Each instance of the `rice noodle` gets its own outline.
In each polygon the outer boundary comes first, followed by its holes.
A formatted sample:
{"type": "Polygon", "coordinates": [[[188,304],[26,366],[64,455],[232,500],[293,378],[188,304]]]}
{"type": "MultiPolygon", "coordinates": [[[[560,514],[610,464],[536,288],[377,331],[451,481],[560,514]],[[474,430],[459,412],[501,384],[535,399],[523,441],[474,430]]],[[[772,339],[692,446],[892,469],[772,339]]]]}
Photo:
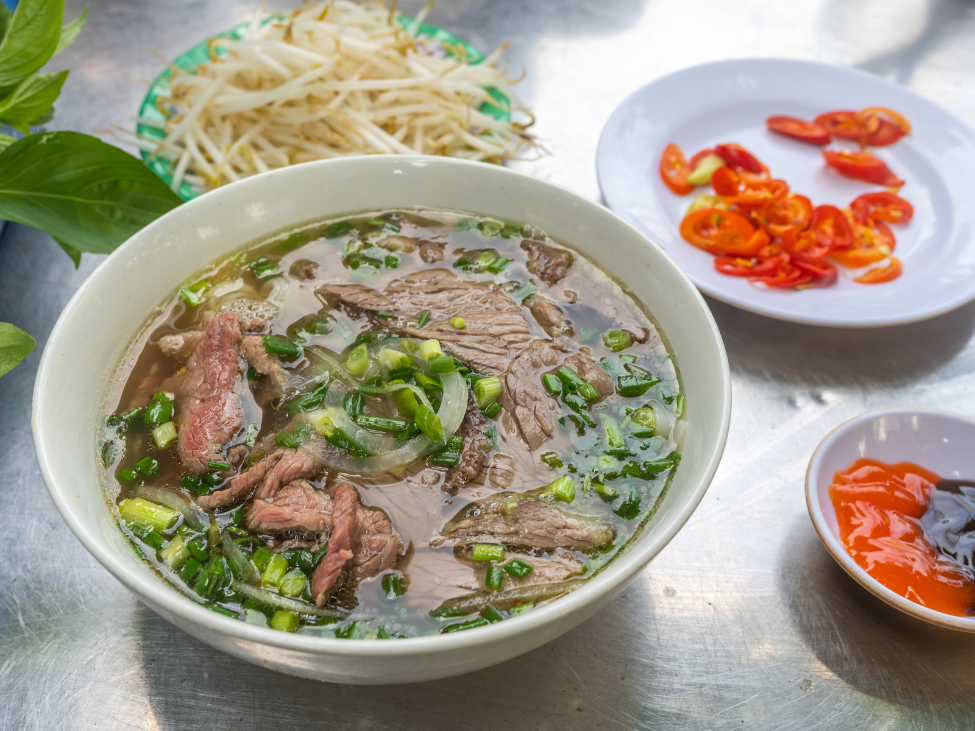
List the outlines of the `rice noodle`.
{"type": "Polygon", "coordinates": [[[404,30],[396,21],[400,14],[379,2],[334,1],[309,5],[284,17],[264,16],[262,7],[240,39],[217,38],[210,41],[210,60],[191,73],[173,67],[169,96],[158,98],[159,107],[168,115],[163,142],[136,137],[134,145],[174,164],[173,185],[201,180],[211,188],[271,169],[311,160],[363,154],[386,153],[447,155],[497,163],[514,157],[521,149],[537,147],[527,132],[531,115],[511,91],[510,82],[497,67],[504,47],[476,65],[452,57],[433,41],[416,40],[415,34],[430,5],[404,30]],[[485,102],[525,115],[527,123],[499,120],[479,110],[485,102]],[[486,89],[495,87],[510,100],[510,108],[493,98],[486,89]]]}

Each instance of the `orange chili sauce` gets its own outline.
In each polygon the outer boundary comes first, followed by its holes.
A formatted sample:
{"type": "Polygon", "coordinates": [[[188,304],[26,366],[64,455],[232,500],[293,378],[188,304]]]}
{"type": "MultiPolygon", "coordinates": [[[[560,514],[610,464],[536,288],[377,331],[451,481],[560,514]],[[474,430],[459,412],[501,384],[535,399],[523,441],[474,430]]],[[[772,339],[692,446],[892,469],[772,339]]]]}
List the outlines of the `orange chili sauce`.
{"type": "Polygon", "coordinates": [[[844,471],[836,472],[829,490],[836,511],[841,539],[851,557],[871,576],[896,593],[920,605],[954,616],[975,616],[975,577],[955,562],[941,555],[928,539],[919,521],[929,505],[931,490],[941,477],[915,464],[903,462],[892,465],[869,459],[860,459],[844,471]]]}

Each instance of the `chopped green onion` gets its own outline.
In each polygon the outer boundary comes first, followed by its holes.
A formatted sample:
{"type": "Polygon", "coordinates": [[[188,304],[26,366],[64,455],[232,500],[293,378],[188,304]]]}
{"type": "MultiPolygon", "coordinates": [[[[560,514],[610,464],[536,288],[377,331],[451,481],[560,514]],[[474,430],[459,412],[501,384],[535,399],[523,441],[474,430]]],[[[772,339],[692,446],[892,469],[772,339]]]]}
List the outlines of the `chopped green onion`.
{"type": "Polygon", "coordinates": [[[572,477],[564,474],[548,485],[547,492],[553,496],[557,500],[567,503],[573,502],[575,495],[575,483],[572,477]]]}
{"type": "Polygon", "coordinates": [[[621,396],[628,397],[636,397],[645,394],[650,388],[659,383],[659,379],[655,379],[647,380],[635,375],[629,374],[624,374],[617,377],[617,391],[621,396]]]}
{"type": "Polygon", "coordinates": [[[440,631],[443,633],[449,633],[471,629],[488,625],[491,621],[482,617],[481,617],[456,624],[446,626],[440,631]]]}
{"type": "Polygon", "coordinates": [[[456,362],[449,356],[443,355],[445,356],[436,357],[428,361],[431,374],[439,374],[453,372],[456,370],[456,362]]]}
{"type": "Polygon", "coordinates": [[[395,319],[397,316],[393,313],[382,311],[378,311],[374,314],[379,318],[384,319],[395,319]]]}
{"type": "Polygon", "coordinates": [[[204,301],[208,289],[212,286],[209,281],[205,280],[189,286],[181,288],[178,293],[179,297],[185,301],[191,307],[196,307],[204,301]]]}
{"type": "Polygon", "coordinates": [[[212,604],[207,607],[217,613],[230,618],[239,619],[239,613],[223,607],[216,604],[212,604]]]}
{"type": "Polygon", "coordinates": [[[279,554],[275,554],[268,562],[263,571],[261,579],[261,586],[267,586],[269,585],[278,587],[283,579],[289,568],[287,560],[279,554]]]}
{"type": "Polygon", "coordinates": [[[523,230],[522,226],[514,224],[505,224],[501,232],[502,237],[507,239],[514,238],[521,236],[523,230]]]}
{"type": "Polygon", "coordinates": [[[510,561],[503,567],[506,572],[515,578],[522,579],[533,571],[533,567],[531,564],[516,558],[510,561]]]}
{"type": "Polygon", "coordinates": [[[488,544],[475,544],[473,547],[471,557],[473,561],[499,561],[503,560],[505,551],[504,547],[500,545],[488,544]]]}
{"type": "Polygon", "coordinates": [[[327,542],[313,555],[313,568],[317,566],[327,553],[327,546],[328,548],[327,542]]]}
{"type": "Polygon", "coordinates": [[[185,582],[189,584],[198,573],[202,567],[202,564],[194,558],[187,559],[178,573],[179,577],[185,582]]]}
{"type": "Polygon", "coordinates": [[[423,404],[418,404],[414,417],[414,420],[417,426],[429,439],[435,443],[439,443],[444,437],[443,427],[439,418],[433,411],[423,404]]]}
{"type": "Polygon", "coordinates": [[[420,343],[420,353],[423,359],[429,361],[429,360],[443,356],[443,354],[440,342],[436,339],[428,339],[430,340],[425,340],[420,343]]]}
{"type": "Polygon", "coordinates": [[[390,255],[385,256],[383,261],[384,265],[388,268],[397,268],[400,263],[399,257],[393,254],[388,254],[390,255]]]}
{"type": "Polygon", "coordinates": [[[202,563],[208,562],[210,557],[205,544],[202,539],[195,539],[186,544],[193,557],[202,563]]]}
{"type": "Polygon", "coordinates": [[[480,222],[478,225],[478,229],[486,236],[496,236],[502,232],[502,224],[494,221],[486,220],[480,222]]]}
{"type": "Polygon", "coordinates": [[[355,417],[356,424],[362,427],[372,429],[389,432],[397,432],[406,428],[407,424],[405,420],[390,418],[375,417],[366,415],[360,415],[355,417]]]}
{"type": "Polygon", "coordinates": [[[485,417],[491,419],[495,417],[501,411],[501,407],[499,403],[495,402],[489,405],[483,412],[485,417]]]}
{"type": "Polygon", "coordinates": [[[595,490],[600,496],[603,499],[610,502],[614,500],[619,496],[617,491],[611,486],[606,485],[599,481],[593,481],[593,486],[595,490]]]}
{"type": "Polygon", "coordinates": [[[499,257],[486,266],[486,270],[497,275],[510,263],[510,259],[503,257],[499,257]]]}
{"type": "Polygon", "coordinates": [[[133,428],[143,423],[143,408],[134,408],[120,415],[121,420],[126,423],[129,428],[133,428]]]}
{"type": "Polygon", "coordinates": [[[324,228],[321,235],[325,238],[330,239],[341,237],[353,230],[354,226],[350,221],[345,220],[343,221],[339,221],[324,228]]]}
{"type": "MultiPolygon", "coordinates": [[[[393,397],[397,408],[400,413],[407,416],[413,416],[416,412],[420,404],[417,400],[416,395],[409,389],[406,388],[395,391],[393,397]]],[[[390,385],[405,383],[400,380],[390,381],[390,385]]]]}
{"type": "Polygon", "coordinates": [[[302,351],[301,347],[289,339],[271,335],[267,335],[263,337],[263,342],[267,353],[291,359],[295,359],[301,356],[302,351]]]}
{"type": "Polygon", "coordinates": [[[492,565],[487,567],[485,575],[485,585],[488,590],[497,591],[503,587],[504,579],[504,573],[501,567],[492,565]]]}
{"type": "Polygon", "coordinates": [[[449,439],[446,446],[435,452],[431,459],[431,463],[437,466],[452,467],[458,463],[463,446],[464,438],[458,434],[449,439]]]}
{"type": "Polygon", "coordinates": [[[121,517],[127,521],[145,529],[156,529],[160,531],[164,531],[172,527],[176,522],[179,516],[178,512],[140,498],[129,498],[121,501],[118,506],[121,517]]]}
{"type": "Polygon", "coordinates": [[[586,383],[574,370],[566,366],[561,366],[556,372],[556,377],[571,391],[577,391],[582,385],[586,383]]]}
{"type": "Polygon", "coordinates": [[[384,348],[379,355],[382,362],[389,371],[392,371],[403,368],[411,368],[416,365],[415,361],[405,353],[391,348],[384,348]]]}
{"type": "Polygon", "coordinates": [[[404,594],[406,590],[403,579],[403,575],[397,572],[389,572],[384,575],[382,579],[381,584],[387,600],[393,600],[404,594]]]}
{"type": "Polygon", "coordinates": [[[636,424],[652,431],[656,429],[656,416],[654,410],[649,406],[643,406],[630,415],[630,419],[636,424]]]}
{"type": "Polygon", "coordinates": [[[268,626],[268,621],[267,616],[264,612],[257,609],[245,608],[245,623],[266,627],[268,626]]]}
{"type": "Polygon", "coordinates": [[[417,372],[414,377],[418,385],[420,385],[429,396],[431,393],[439,395],[443,393],[443,386],[440,381],[425,374],[420,372],[417,372]]]}
{"type": "Polygon", "coordinates": [[[282,274],[276,263],[270,261],[267,257],[261,256],[247,263],[247,266],[255,277],[262,281],[278,276],[282,274]]]}
{"type": "Polygon", "coordinates": [[[290,252],[299,248],[312,239],[312,234],[308,232],[297,232],[290,235],[273,247],[272,251],[290,252]]]}
{"type": "Polygon", "coordinates": [[[599,394],[592,385],[587,382],[578,388],[578,392],[587,402],[592,403],[598,402],[600,398],[599,394]]]}
{"type": "Polygon", "coordinates": [[[432,313],[428,310],[425,310],[421,312],[417,321],[417,328],[423,328],[428,321],[432,313]]]}
{"type": "Polygon", "coordinates": [[[352,392],[346,394],[343,398],[343,407],[348,415],[352,417],[358,416],[362,410],[363,397],[361,393],[357,392],[352,392]]]}
{"type": "Polygon", "coordinates": [[[257,380],[260,376],[257,370],[252,367],[249,367],[246,372],[246,377],[248,381],[257,380]]]}
{"type": "Polygon", "coordinates": [[[208,464],[208,468],[212,470],[226,471],[230,471],[232,468],[230,464],[225,462],[214,461],[210,461],[208,464]]]}
{"type": "Polygon", "coordinates": [[[144,421],[149,427],[154,427],[172,420],[173,416],[173,405],[170,401],[153,400],[147,408],[144,417],[144,421]]]}
{"type": "Polygon", "coordinates": [[[478,408],[483,410],[490,404],[496,402],[501,395],[502,391],[502,386],[499,376],[479,379],[474,385],[474,392],[475,398],[478,408]]]}
{"type": "Polygon", "coordinates": [[[628,495],[620,505],[612,511],[622,519],[631,519],[636,517],[639,513],[642,496],[636,486],[631,487],[628,495]]]}
{"type": "Polygon", "coordinates": [[[162,468],[160,463],[154,458],[147,456],[135,463],[134,468],[144,475],[148,477],[154,476],[160,472],[162,468]]]}
{"type": "Polygon", "coordinates": [[[119,471],[116,476],[119,480],[127,484],[131,484],[139,479],[139,474],[135,470],[128,468],[119,471]]]}
{"type": "Polygon", "coordinates": [[[467,231],[475,229],[477,226],[477,220],[472,217],[463,217],[458,220],[455,227],[456,231],[467,231]]]}
{"type": "Polygon", "coordinates": [[[683,394],[681,394],[676,397],[675,412],[678,416],[682,414],[684,410],[685,398],[683,394]]]}
{"type": "Polygon", "coordinates": [[[626,443],[618,423],[610,416],[606,414],[600,414],[599,417],[603,426],[607,443],[611,448],[618,449],[626,447],[626,443]]]}
{"type": "Polygon", "coordinates": [[[576,394],[570,393],[562,396],[562,401],[573,410],[584,424],[590,428],[594,428],[598,425],[585,410],[588,405],[586,401],[580,396],[576,394]]]}
{"type": "Polygon", "coordinates": [[[629,354],[624,354],[619,357],[620,362],[626,364],[632,364],[636,362],[637,358],[635,355],[629,354]]]}
{"type": "Polygon", "coordinates": [[[272,616],[268,625],[271,629],[284,632],[295,632],[301,624],[301,620],[297,613],[284,610],[276,610],[272,616]]]}
{"type": "Polygon", "coordinates": [[[174,421],[168,421],[152,429],[152,435],[158,449],[163,450],[168,449],[177,440],[178,436],[174,421]]]}
{"type": "Polygon", "coordinates": [[[562,383],[559,378],[552,374],[546,374],[542,376],[542,381],[544,386],[549,393],[555,395],[561,393],[562,389],[562,383]]]}
{"type": "Polygon", "coordinates": [[[158,550],[162,548],[166,539],[155,528],[142,526],[134,523],[125,522],[132,532],[153,549],[158,550]]]}
{"type": "Polygon", "coordinates": [[[456,329],[466,329],[466,323],[464,319],[460,317],[452,317],[449,322],[452,327],[456,329]]]}
{"type": "Polygon", "coordinates": [[[509,616],[515,616],[528,613],[534,608],[534,603],[532,602],[530,603],[522,604],[512,608],[509,612],[509,616]]]}
{"type": "Polygon", "coordinates": [[[210,472],[203,476],[203,480],[212,487],[216,487],[225,479],[215,472],[210,472]]]}
{"type": "MultiPolygon", "coordinates": [[[[282,404],[279,408],[288,414],[293,415],[319,407],[327,392],[328,388],[327,383],[322,383],[311,392],[294,398],[282,404]]],[[[255,436],[257,432],[257,425],[251,425],[254,429],[255,436]]]]}
{"type": "Polygon", "coordinates": [[[335,637],[343,639],[362,639],[366,636],[367,626],[364,622],[358,621],[354,621],[344,628],[339,628],[335,630],[335,637]]]}
{"type": "Polygon", "coordinates": [[[615,353],[629,348],[633,344],[633,339],[629,332],[613,329],[606,332],[603,336],[603,341],[606,346],[615,353]]]}
{"type": "Polygon", "coordinates": [[[554,452],[547,452],[541,455],[541,460],[549,467],[558,469],[564,466],[564,464],[558,453],[554,452]]]}
{"type": "Polygon", "coordinates": [[[353,375],[360,378],[367,370],[370,361],[368,349],[365,344],[361,344],[353,349],[348,358],[345,365],[347,370],[353,375]]]}
{"type": "Polygon", "coordinates": [[[208,487],[205,487],[203,481],[200,477],[193,475],[187,475],[182,478],[180,483],[181,487],[194,494],[199,495],[206,495],[209,491],[208,487]]]}
{"type": "Polygon", "coordinates": [[[305,589],[308,583],[308,578],[300,569],[293,569],[285,574],[281,580],[279,586],[279,591],[282,595],[294,598],[301,596],[305,589]]]}
{"type": "Polygon", "coordinates": [[[248,466],[252,466],[263,460],[268,456],[266,451],[262,450],[256,450],[250,454],[247,458],[246,462],[248,466]]]}
{"type": "Polygon", "coordinates": [[[170,566],[174,570],[178,571],[190,557],[190,552],[186,542],[182,537],[177,535],[164,547],[160,553],[160,559],[170,566]]]}
{"type": "Polygon", "coordinates": [[[260,548],[252,554],[251,559],[259,571],[265,571],[269,562],[274,558],[276,554],[266,548],[260,548]]]}

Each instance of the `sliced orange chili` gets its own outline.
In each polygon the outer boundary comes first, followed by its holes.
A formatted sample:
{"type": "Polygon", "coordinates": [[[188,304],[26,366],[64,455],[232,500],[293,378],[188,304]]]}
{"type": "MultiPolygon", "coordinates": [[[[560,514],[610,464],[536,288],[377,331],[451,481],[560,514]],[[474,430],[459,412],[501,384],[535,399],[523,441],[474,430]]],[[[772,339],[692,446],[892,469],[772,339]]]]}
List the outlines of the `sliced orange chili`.
{"type": "Polygon", "coordinates": [[[768,237],[764,232],[756,230],[744,217],[736,213],[716,208],[703,208],[686,215],[680,224],[680,233],[685,240],[697,247],[716,255],[730,255],[752,257],[768,243],[768,237]]]}
{"type": "Polygon", "coordinates": [[[859,140],[862,132],[857,120],[857,112],[850,110],[828,112],[819,116],[814,120],[815,124],[825,129],[830,136],[843,139],[859,140]]]}
{"type": "Polygon", "coordinates": [[[805,228],[810,222],[814,210],[811,201],[804,196],[790,193],[783,198],[755,211],[755,217],[761,219],[771,235],[775,237],[782,236],[789,229],[794,227],[805,228]]]}
{"type": "Polygon", "coordinates": [[[861,130],[859,140],[862,146],[884,146],[892,144],[908,134],[912,129],[910,123],[904,116],[893,110],[885,107],[869,107],[858,112],[855,119],[861,130]]]}
{"type": "Polygon", "coordinates": [[[660,163],[659,170],[661,178],[671,191],[678,195],[686,195],[694,191],[694,186],[687,182],[687,177],[692,171],[680,147],[674,143],[670,143],[665,147],[660,163]]]}
{"type": "Polygon", "coordinates": [[[873,284],[889,282],[899,277],[903,272],[903,266],[900,260],[895,257],[890,257],[889,261],[886,265],[871,269],[864,274],[854,280],[859,283],[866,284],[873,284]]]}
{"type": "Polygon", "coordinates": [[[848,177],[890,187],[899,187],[906,183],[896,176],[883,161],[868,153],[859,152],[853,152],[846,150],[823,150],[822,154],[827,163],[842,174],[848,177]]]}
{"type": "Polygon", "coordinates": [[[715,191],[724,198],[726,203],[752,207],[760,207],[772,204],[784,198],[789,192],[788,184],[782,180],[770,179],[741,174],[729,167],[721,167],[712,174],[711,183],[715,191]]]}
{"type": "Polygon", "coordinates": [[[806,262],[798,260],[793,262],[796,267],[805,272],[812,275],[814,284],[819,287],[829,286],[835,283],[838,275],[837,270],[833,265],[826,261],[814,262],[806,262]]]}
{"type": "Polygon", "coordinates": [[[895,247],[896,240],[890,228],[882,220],[874,221],[874,227],[853,223],[854,241],[851,247],[847,250],[830,252],[833,259],[842,265],[852,268],[857,268],[876,263],[889,256],[895,247]]]}
{"type": "Polygon", "coordinates": [[[906,223],[911,220],[914,210],[910,202],[895,194],[886,192],[881,192],[862,194],[851,203],[850,208],[854,220],[864,225],[868,225],[875,220],[882,220],[894,223],[906,223]]]}
{"type": "Polygon", "coordinates": [[[790,228],[781,238],[781,244],[784,251],[795,261],[818,262],[825,258],[830,252],[830,244],[821,240],[813,230],[798,231],[794,228],[790,228]]]}
{"type": "Polygon", "coordinates": [[[853,243],[853,232],[849,221],[840,209],[831,205],[822,205],[815,208],[810,219],[810,228],[816,235],[820,242],[827,245],[834,250],[848,249],[853,243]]]}

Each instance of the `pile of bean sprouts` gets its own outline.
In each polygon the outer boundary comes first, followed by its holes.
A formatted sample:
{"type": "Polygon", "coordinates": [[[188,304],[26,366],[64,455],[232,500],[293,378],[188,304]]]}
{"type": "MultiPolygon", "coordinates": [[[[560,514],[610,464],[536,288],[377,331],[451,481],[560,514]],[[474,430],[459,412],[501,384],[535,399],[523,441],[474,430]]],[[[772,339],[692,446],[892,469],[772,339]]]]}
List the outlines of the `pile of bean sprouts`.
{"type": "Polygon", "coordinates": [[[198,189],[208,189],[272,169],[313,160],[376,153],[444,155],[498,163],[536,145],[527,132],[531,116],[514,94],[499,64],[504,45],[480,63],[468,63],[462,48],[448,50],[416,33],[432,2],[405,29],[398,24],[395,5],[334,0],[304,7],[285,17],[266,15],[261,7],[240,39],[216,38],[210,41],[210,61],[189,72],[173,68],[169,96],[157,100],[166,122],[138,118],[138,123],[164,129],[164,141],[135,135],[135,146],[171,163],[173,191],[185,181],[198,189]],[[480,110],[488,102],[529,121],[525,123],[500,120],[480,110]],[[494,87],[510,100],[501,103],[486,90],[494,87]]]}

